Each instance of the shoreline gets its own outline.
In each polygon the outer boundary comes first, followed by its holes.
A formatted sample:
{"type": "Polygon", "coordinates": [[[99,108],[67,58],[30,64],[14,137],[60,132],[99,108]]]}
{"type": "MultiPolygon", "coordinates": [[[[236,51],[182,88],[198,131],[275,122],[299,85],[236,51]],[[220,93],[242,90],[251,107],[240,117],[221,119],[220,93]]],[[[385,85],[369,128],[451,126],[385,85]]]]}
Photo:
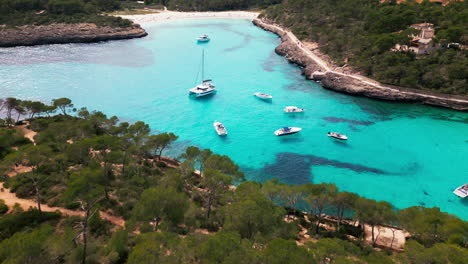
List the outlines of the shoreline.
{"type": "Polygon", "coordinates": [[[165,10],[157,13],[137,15],[117,15],[120,17],[131,20],[135,23],[142,24],[157,22],[161,23],[167,21],[179,20],[186,19],[197,19],[204,18],[202,19],[214,18],[221,19],[219,18],[234,19],[245,19],[252,20],[257,18],[261,14],[257,12],[245,11],[221,11],[217,12],[213,11],[203,12],[187,12],[169,11],[165,10]]]}
{"type": "Polygon", "coordinates": [[[144,37],[148,34],[140,25],[134,24],[130,27],[126,28],[122,27],[98,26],[93,23],[85,23],[69,24],[60,23],[55,24],[36,26],[30,25],[10,28],[0,24],[0,47],[6,47],[29,46],[53,44],[84,43],[90,43],[103,41],[128,39],[144,37]]]}
{"type": "Polygon", "coordinates": [[[320,82],[322,87],[333,91],[359,96],[364,96],[369,98],[387,101],[424,104],[434,106],[447,108],[460,111],[468,111],[468,96],[450,95],[410,88],[406,88],[383,84],[364,76],[358,74],[346,73],[341,72],[321,58],[315,53],[307,48],[305,48],[303,43],[290,31],[272,22],[259,19],[254,19],[253,24],[267,31],[269,31],[277,35],[281,38],[281,44],[275,48],[275,52],[284,57],[289,61],[302,67],[302,71],[305,78],[313,81],[320,82]]]}
{"type": "Polygon", "coordinates": [[[175,20],[192,19],[207,19],[211,18],[220,19],[246,19],[252,21],[254,25],[275,34],[281,38],[281,44],[275,48],[275,52],[284,57],[292,63],[296,64],[302,68],[302,73],[306,79],[320,82],[322,87],[333,91],[387,101],[424,104],[434,106],[447,108],[460,111],[468,111],[468,96],[443,94],[435,92],[384,84],[356,73],[347,73],[332,64],[326,54],[317,53],[307,47],[290,31],[281,26],[264,19],[258,19],[260,13],[251,11],[193,12],[181,12],[164,10],[157,13],[134,15],[115,15],[135,22],[130,28],[110,27],[100,27],[90,23],[68,24],[55,24],[40,26],[25,26],[10,28],[0,24],[0,47],[30,46],[52,44],[89,43],[112,40],[119,40],[146,37],[148,33],[139,24],[159,23],[170,22],[175,20]]]}

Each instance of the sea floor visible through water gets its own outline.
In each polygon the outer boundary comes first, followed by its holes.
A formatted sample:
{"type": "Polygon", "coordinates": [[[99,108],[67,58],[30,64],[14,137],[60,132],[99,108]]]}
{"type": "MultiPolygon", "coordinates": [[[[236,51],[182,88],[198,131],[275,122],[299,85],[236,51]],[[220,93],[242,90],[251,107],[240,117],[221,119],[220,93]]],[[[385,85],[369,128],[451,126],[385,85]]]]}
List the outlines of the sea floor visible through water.
{"type": "Polygon", "coordinates": [[[429,207],[439,207],[468,221],[468,200],[461,200],[452,193],[455,188],[468,182],[468,114],[420,105],[392,103],[345,95],[323,89],[320,85],[304,79],[300,69],[274,53],[274,49],[280,42],[277,36],[253,26],[250,21],[239,19],[199,19],[174,21],[156,24],[142,24],[150,35],[146,38],[88,44],[74,44],[8,48],[0,49],[0,97],[13,97],[50,102],[53,98],[70,97],[77,108],[85,106],[92,110],[99,110],[109,115],[116,115],[125,121],[141,120],[149,124],[154,132],[174,132],[180,138],[167,154],[176,157],[189,145],[210,149],[217,153],[230,156],[240,166],[249,180],[264,181],[275,178],[290,184],[333,182],[342,190],[350,191],[369,198],[391,202],[397,209],[418,205],[429,207]],[[201,51],[205,49],[205,78],[211,78],[218,88],[217,95],[195,99],[188,97],[188,90],[200,82],[201,51]],[[302,127],[301,132],[291,136],[277,137],[272,132],[284,126],[302,127]],[[223,122],[230,134],[226,137],[218,137],[212,125],[215,120],[223,122]],[[329,131],[345,133],[350,139],[344,142],[326,137],[329,131]],[[296,106],[307,109],[304,113],[287,114],[282,111],[285,106],[296,106]],[[256,91],[273,95],[271,103],[261,100],[253,96],[256,91]],[[211,42],[197,45],[195,38],[204,33],[210,34],[211,42]]]}

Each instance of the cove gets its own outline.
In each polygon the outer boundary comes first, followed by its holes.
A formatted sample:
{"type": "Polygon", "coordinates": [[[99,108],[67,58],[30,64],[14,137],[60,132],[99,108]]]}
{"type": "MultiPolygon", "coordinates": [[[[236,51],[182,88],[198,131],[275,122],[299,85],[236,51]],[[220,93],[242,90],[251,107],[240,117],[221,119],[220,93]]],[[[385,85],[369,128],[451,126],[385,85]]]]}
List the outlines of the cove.
{"type": "Polygon", "coordinates": [[[289,184],[333,182],[342,190],[355,192],[368,198],[387,201],[400,208],[418,205],[429,207],[437,206],[468,221],[468,201],[459,200],[451,191],[468,181],[468,114],[425,106],[384,102],[345,95],[322,89],[319,84],[304,80],[299,69],[274,53],[274,49],[279,43],[277,36],[254,26],[247,20],[221,19],[176,20],[161,24],[142,24],[150,36],[139,39],[87,44],[74,44],[8,48],[0,49],[0,97],[14,97],[25,99],[49,101],[54,98],[69,97],[77,107],[85,106],[92,110],[99,110],[127,121],[143,120],[155,131],[175,132],[180,138],[169,154],[175,157],[187,146],[194,145],[230,156],[241,167],[249,180],[264,181],[275,177],[289,184]],[[208,98],[190,99],[187,91],[196,84],[202,49],[205,50],[205,77],[212,78],[218,89],[218,94],[208,98]],[[272,132],[283,126],[297,126],[303,129],[300,133],[287,137],[276,137],[272,132]],[[218,137],[211,124],[216,120],[223,122],[230,134],[225,138],[218,137]],[[349,142],[338,142],[327,137],[328,130],[348,134],[349,142]],[[306,109],[306,113],[294,115],[283,113],[282,109],[290,104],[306,109]],[[270,104],[252,96],[255,91],[274,95],[270,104]],[[206,44],[197,44],[194,38],[203,33],[209,34],[213,40],[206,44]]]}

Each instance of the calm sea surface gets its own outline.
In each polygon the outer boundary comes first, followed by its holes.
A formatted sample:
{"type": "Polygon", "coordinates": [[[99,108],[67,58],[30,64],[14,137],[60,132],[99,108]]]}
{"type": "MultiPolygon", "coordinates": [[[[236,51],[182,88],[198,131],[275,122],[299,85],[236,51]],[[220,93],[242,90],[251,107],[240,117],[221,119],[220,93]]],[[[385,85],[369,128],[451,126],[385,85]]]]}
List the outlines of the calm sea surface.
{"type": "Polygon", "coordinates": [[[154,131],[171,131],[181,137],[169,154],[175,155],[188,145],[195,145],[228,155],[241,166],[248,179],[262,181],[276,177],[291,184],[333,182],[342,190],[355,192],[366,197],[391,202],[398,208],[420,205],[428,207],[437,206],[468,221],[468,200],[463,201],[452,194],[453,189],[468,182],[468,114],[424,106],[382,102],[340,94],[323,89],[317,84],[303,79],[299,69],[273,52],[280,40],[274,35],[255,27],[247,20],[206,19],[174,21],[169,23],[144,25],[150,35],[146,38],[93,44],[76,44],[10,48],[0,49],[0,97],[10,96],[49,102],[52,98],[70,97],[77,107],[86,106],[129,121],[141,120],[148,123],[154,131]],[[206,78],[212,78],[219,92],[210,98],[194,99],[188,98],[188,89],[195,85],[200,66],[202,48],[206,55],[206,78]],[[304,128],[301,133],[288,137],[276,137],[272,132],[283,126],[296,126],[304,128]],[[211,124],[216,120],[223,122],[230,134],[225,138],[218,137],[211,124]],[[338,142],[327,137],[328,130],[348,134],[349,142],[338,142]],[[281,110],[290,104],[307,110],[302,114],[286,114],[281,110]],[[268,103],[251,96],[255,92],[263,92],[273,95],[273,101],[268,103]],[[195,37],[206,32],[213,38],[209,44],[196,44],[195,37]]]}

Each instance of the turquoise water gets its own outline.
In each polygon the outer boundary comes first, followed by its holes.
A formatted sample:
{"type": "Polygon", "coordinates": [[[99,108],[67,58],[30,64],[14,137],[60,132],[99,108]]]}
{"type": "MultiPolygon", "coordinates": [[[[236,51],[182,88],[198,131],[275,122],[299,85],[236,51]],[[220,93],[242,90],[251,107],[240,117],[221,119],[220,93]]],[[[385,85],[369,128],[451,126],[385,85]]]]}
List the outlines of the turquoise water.
{"type": "Polygon", "coordinates": [[[468,201],[463,201],[452,194],[454,188],[468,182],[468,114],[424,106],[382,102],[340,94],[323,89],[316,83],[304,80],[299,69],[274,53],[274,49],[279,43],[277,36],[254,27],[246,20],[206,19],[176,21],[160,25],[152,24],[144,25],[150,35],[146,38],[93,44],[76,44],[0,49],[0,97],[13,96],[21,98],[47,101],[59,97],[70,97],[77,107],[86,106],[126,120],[144,120],[156,131],[172,131],[181,137],[169,154],[174,155],[187,145],[195,145],[228,155],[241,166],[248,179],[262,181],[276,177],[287,183],[334,182],[340,189],[354,192],[369,198],[389,201],[399,208],[417,205],[434,206],[468,220],[468,201]],[[206,78],[213,78],[219,93],[209,98],[194,99],[188,98],[188,89],[194,86],[200,63],[202,48],[206,55],[206,78]],[[304,128],[300,133],[289,137],[275,137],[273,131],[283,126],[296,126],[304,128]],[[212,126],[214,119],[223,122],[230,134],[225,138],[218,137],[212,126]],[[349,136],[349,142],[339,142],[325,136],[328,131],[342,132],[349,136]],[[285,114],[281,110],[290,104],[307,109],[303,114],[285,114]],[[207,44],[195,44],[195,38],[202,33],[209,33],[213,40],[207,44]],[[274,96],[270,104],[252,96],[253,92],[264,92],[274,96]]]}

